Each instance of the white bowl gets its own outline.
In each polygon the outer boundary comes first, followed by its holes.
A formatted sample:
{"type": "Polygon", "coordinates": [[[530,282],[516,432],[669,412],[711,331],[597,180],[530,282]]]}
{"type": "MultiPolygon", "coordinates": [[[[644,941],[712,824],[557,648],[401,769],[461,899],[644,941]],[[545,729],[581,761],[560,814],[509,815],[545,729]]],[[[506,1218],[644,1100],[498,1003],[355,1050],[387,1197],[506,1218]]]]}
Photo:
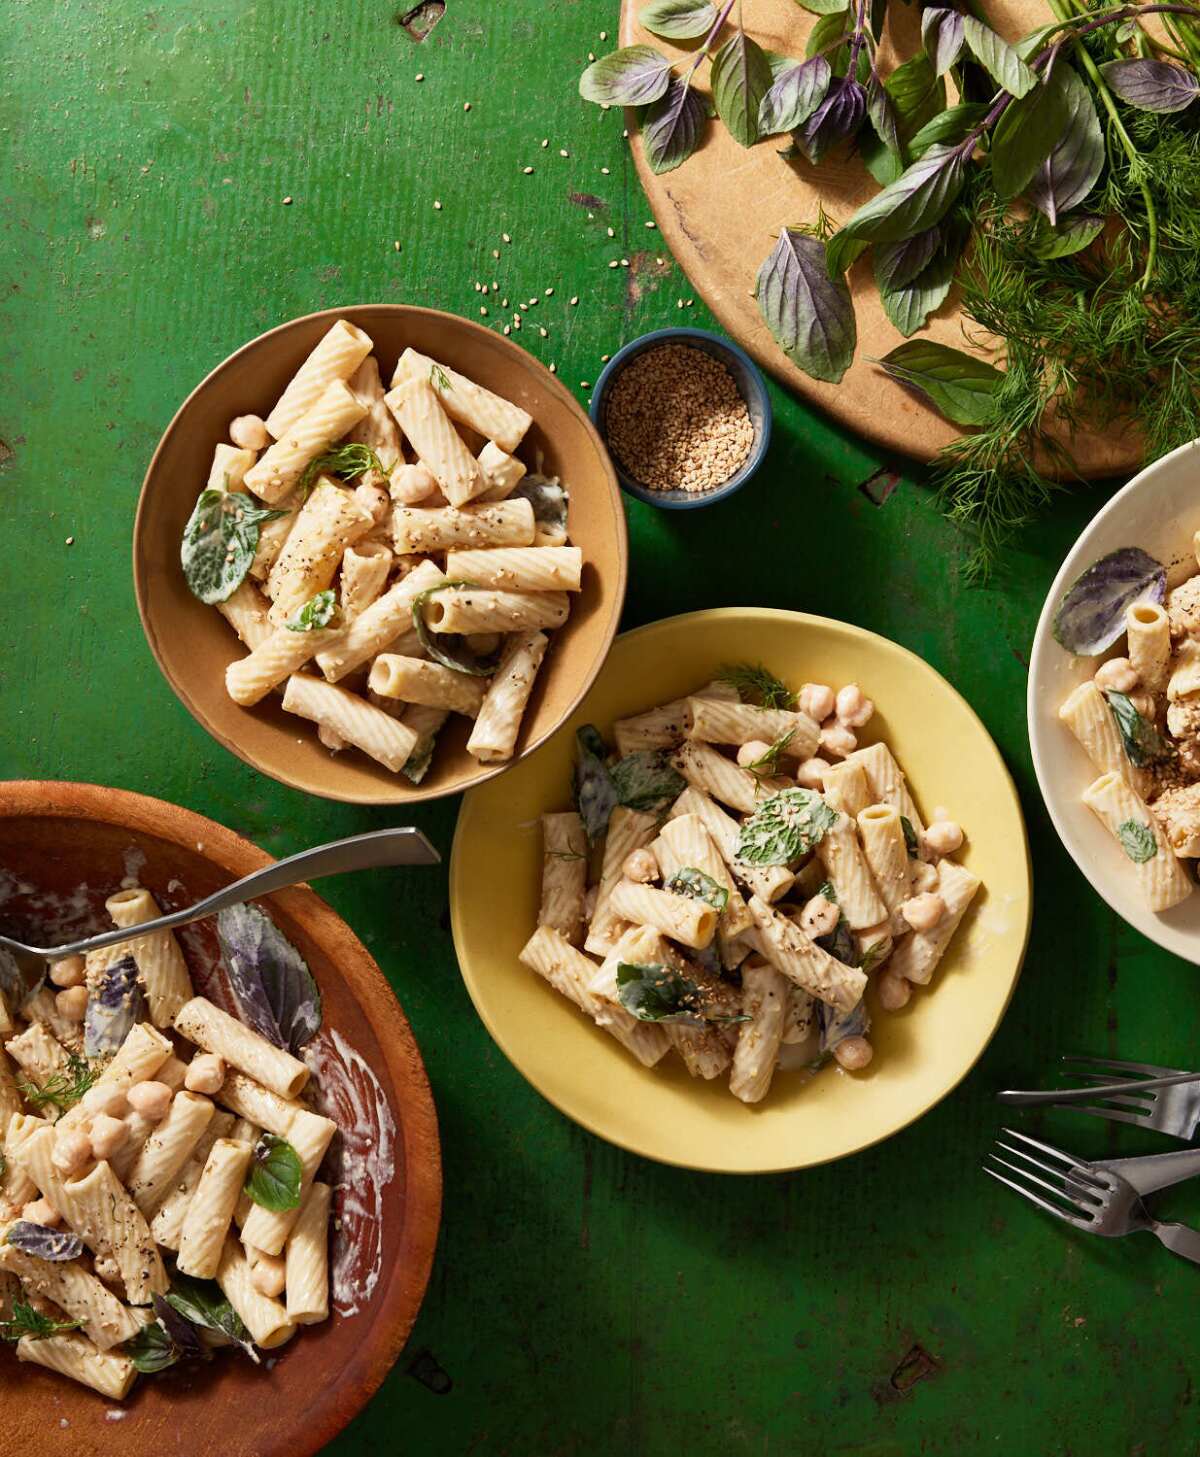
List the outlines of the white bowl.
{"type": "Polygon", "coordinates": [[[1200,964],[1200,891],[1165,913],[1152,913],[1142,904],[1119,846],[1081,799],[1082,792],[1098,773],[1058,714],[1059,705],[1077,685],[1093,675],[1100,659],[1074,657],[1057,643],[1052,632],[1054,614],[1069,585],[1094,561],[1121,547],[1140,547],[1167,567],[1168,588],[1196,573],[1191,537],[1200,524],[1200,440],[1180,447],[1144,469],[1108,502],[1085,529],[1063,563],[1049,591],[1035,633],[1028,680],[1027,714],[1032,757],[1042,795],[1059,837],[1086,878],[1112,909],[1153,942],[1193,963],[1200,964]]]}

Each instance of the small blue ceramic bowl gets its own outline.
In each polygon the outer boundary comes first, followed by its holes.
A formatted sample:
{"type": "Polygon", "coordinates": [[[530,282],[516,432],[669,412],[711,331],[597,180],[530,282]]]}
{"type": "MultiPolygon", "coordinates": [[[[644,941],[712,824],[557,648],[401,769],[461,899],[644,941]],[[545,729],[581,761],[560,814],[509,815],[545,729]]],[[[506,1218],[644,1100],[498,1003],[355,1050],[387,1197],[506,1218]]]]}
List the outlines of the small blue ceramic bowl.
{"type": "Polygon", "coordinates": [[[740,347],[709,331],[689,328],[668,328],[647,333],[624,346],[605,367],[594,387],[590,409],[591,418],[602,437],[607,439],[606,416],[608,394],[619,372],[637,355],[662,344],[683,344],[705,351],[727,367],[745,401],[754,430],[754,442],[745,463],[729,480],[705,492],[651,489],[630,476],[619,456],[610,451],[622,490],[655,507],[672,510],[704,507],[729,496],[746,484],[757,471],[767,453],[771,437],[772,413],[768,392],[761,371],[740,347]]]}

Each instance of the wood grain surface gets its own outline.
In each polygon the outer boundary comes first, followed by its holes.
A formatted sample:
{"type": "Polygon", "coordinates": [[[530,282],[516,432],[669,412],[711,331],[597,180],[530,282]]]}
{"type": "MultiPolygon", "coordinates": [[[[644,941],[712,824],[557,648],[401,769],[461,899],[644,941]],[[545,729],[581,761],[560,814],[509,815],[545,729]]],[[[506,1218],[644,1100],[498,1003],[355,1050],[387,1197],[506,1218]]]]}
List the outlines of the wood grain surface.
{"type": "MultiPolygon", "coordinates": [[[[780,382],[882,448],[927,461],[961,432],[918,396],[889,378],[873,361],[904,341],[880,304],[869,255],[850,269],[849,280],[857,318],[858,346],[854,362],[838,385],[813,380],[789,360],[770,335],[753,296],[756,275],[783,226],[815,223],[821,208],[834,223],[844,222],[879,188],[856,155],[841,147],[816,166],[779,156],[789,137],[768,137],[749,149],[742,148],[719,121],[712,122],[700,150],[679,168],[659,176],[651,170],[631,121],[631,147],[637,170],[661,231],[692,282],[725,328],[780,382]]],[[[745,9],[747,31],[768,51],[803,59],[806,37],[817,19],[792,0],[759,0],[745,9]]],[[[1110,423],[1105,429],[1063,437],[1084,477],[1105,476],[1136,468],[1142,457],[1138,440],[1110,423]]],[[[993,343],[962,319],[955,290],[915,338],[928,338],[996,361],[993,343]]],[[[920,8],[913,3],[889,6],[880,52],[884,74],[920,49],[920,8]]],[[[1047,22],[1041,0],[1003,0],[988,11],[995,28],[1011,40],[1047,22]]],[[[622,0],[620,44],[648,43],[684,60],[690,52],[649,32],[637,22],[644,0],[622,0]]],[[[708,93],[708,63],[697,71],[698,88],[708,93]]],[[[700,42],[687,42],[691,55],[700,42]]]]}

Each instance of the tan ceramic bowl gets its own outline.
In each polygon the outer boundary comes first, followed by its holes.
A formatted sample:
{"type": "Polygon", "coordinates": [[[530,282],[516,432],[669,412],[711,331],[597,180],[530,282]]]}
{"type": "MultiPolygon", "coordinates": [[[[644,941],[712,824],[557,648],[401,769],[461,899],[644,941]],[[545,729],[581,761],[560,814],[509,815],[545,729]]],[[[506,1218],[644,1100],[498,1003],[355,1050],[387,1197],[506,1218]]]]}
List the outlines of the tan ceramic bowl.
{"type": "Polygon", "coordinates": [[[497,333],[448,313],[402,305],[361,305],[304,316],[260,336],[231,355],[198,385],[173,418],[148,466],[133,531],[134,584],[147,642],[172,688],[197,721],[222,744],[253,767],[294,788],[340,801],[371,804],[405,804],[458,792],[501,773],[506,766],[483,767],[466,753],[467,720],[454,715],[442,733],[427,777],[416,787],[353,749],[334,756],[319,744],[314,726],[283,712],[275,695],[252,709],[239,708],[224,692],[224,669],[243,649],[218,612],[191,597],[179,568],[179,545],[187,519],[206,480],[215,444],[226,439],[230,420],[248,411],[266,415],[296,369],[336,318],[347,318],[372,336],[386,381],[402,349],[412,345],[526,408],[535,421],[518,453],[532,468],[540,452],[546,473],[560,475],[570,493],[569,530],[585,558],[584,589],[573,602],[569,623],[555,632],[523,722],[516,759],[541,744],[574,711],[604,662],[620,619],[627,578],[627,537],[617,480],[603,444],[584,412],[560,381],[517,345],[497,333]]]}
{"type": "MultiPolygon", "coordinates": [[[[22,1363],[0,1345],[0,1402],[5,1425],[0,1450],[35,1457],[122,1452],[127,1457],[303,1457],[322,1448],[362,1409],[394,1364],[412,1327],[428,1281],[440,1217],[441,1177],[436,1115],[422,1062],[408,1023],[376,964],[348,926],[307,886],[278,892],[263,902],[280,928],[305,957],[321,989],[324,1012],[319,1041],[355,1079],[338,1084],[334,1100],[339,1121],[375,1147],[387,1142],[387,1116],[394,1124],[391,1181],[354,1179],[353,1164],[343,1175],[380,1199],[367,1218],[342,1208],[343,1233],[353,1249],[353,1270],[377,1269],[375,1288],[355,1298],[361,1309],[301,1330],[267,1370],[231,1353],[137,1380],[118,1424],[105,1415],[117,1404],[48,1371],[22,1363]],[[383,1139],[378,1139],[380,1092],[385,1104],[383,1139]]],[[[0,930],[37,942],[106,928],[103,900],[134,872],[167,909],[186,905],[271,862],[268,855],[209,819],[142,795],[84,784],[12,782],[0,785],[0,930]]],[[[202,922],[179,933],[198,990],[208,990],[219,952],[211,922],[202,922]]]]}

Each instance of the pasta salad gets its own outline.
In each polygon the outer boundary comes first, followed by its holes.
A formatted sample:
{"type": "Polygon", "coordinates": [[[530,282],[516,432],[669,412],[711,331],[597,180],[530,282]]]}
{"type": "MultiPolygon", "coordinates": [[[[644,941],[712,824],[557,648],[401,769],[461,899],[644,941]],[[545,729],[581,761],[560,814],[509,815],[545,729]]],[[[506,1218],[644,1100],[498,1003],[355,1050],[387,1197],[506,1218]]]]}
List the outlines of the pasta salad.
{"type": "MultiPolygon", "coordinates": [[[[11,958],[0,961],[0,1339],[11,1343],[18,1361],[44,1366],[117,1401],[125,1399],[139,1373],[157,1373],[182,1361],[208,1359],[217,1346],[236,1345],[254,1359],[330,1315],[330,1226],[333,1182],[318,1177],[339,1127],[315,1106],[322,1089],[309,1071],[321,1023],[320,993],[299,953],[259,908],[244,904],[221,913],[217,926],[237,1018],[195,991],[181,946],[172,931],[152,932],[103,951],[55,961],[35,984],[11,958]]],[[[161,913],[151,893],[137,885],[109,896],[106,908],[116,926],[135,926],[161,913]]]]}
{"type": "Polygon", "coordinates": [[[982,882],[950,857],[963,843],[963,830],[941,809],[924,825],[896,759],[883,741],[858,748],[857,736],[874,712],[858,685],[804,684],[795,692],[763,667],[736,664],[690,695],[613,724],[614,751],[591,725],[578,731],[573,809],[542,816],[543,860],[539,923],[520,958],[649,1068],[676,1051],[693,1078],[727,1077],[733,1096],[752,1104],[766,1097],[777,1069],[814,1069],[830,1059],[851,1072],[873,1058],[865,993],[873,978],[878,1006],[896,1012],[929,980],[982,882]]]}
{"type": "Polygon", "coordinates": [[[190,590],[222,613],[248,651],[226,669],[227,694],[247,709],[278,691],[285,711],[315,723],[320,741],[334,753],[353,747],[417,784],[427,774],[438,733],[452,713],[472,720],[467,751],[484,765],[509,760],[552,630],[567,621],[571,594],[581,590],[582,552],[568,541],[568,494],[559,481],[529,470],[516,453],[533,421],[525,410],[412,348],[404,349],[385,392],[372,338],[350,322],[338,319],[309,355],[266,418],[246,414],[230,423],[230,443],[217,444],[208,480],[184,532],[180,559],[190,590]]]}
{"type": "Polygon", "coordinates": [[[1104,658],[1061,704],[1058,717],[1078,741],[1098,776],[1083,790],[1082,798],[1123,852],[1121,861],[1148,909],[1160,913],[1188,898],[1195,891],[1195,863],[1200,854],[1200,574],[1200,536],[1197,532],[1190,561],[1168,590],[1168,569],[1138,548],[1123,548],[1097,561],[1071,586],[1056,614],[1054,630],[1059,643],[1078,656],[1104,658]]]}

